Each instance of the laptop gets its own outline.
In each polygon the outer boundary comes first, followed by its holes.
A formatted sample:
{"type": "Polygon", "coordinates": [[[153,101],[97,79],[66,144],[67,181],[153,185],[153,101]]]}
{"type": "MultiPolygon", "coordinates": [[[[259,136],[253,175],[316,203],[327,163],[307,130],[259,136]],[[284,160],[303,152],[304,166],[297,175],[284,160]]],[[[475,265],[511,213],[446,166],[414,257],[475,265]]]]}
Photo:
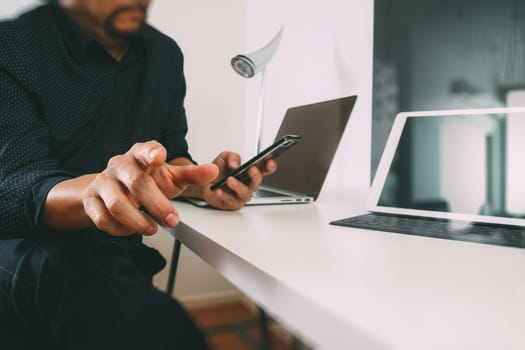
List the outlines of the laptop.
{"type": "MultiPolygon", "coordinates": [[[[356,95],[289,108],[286,113],[275,138],[277,140],[286,135],[298,135],[303,139],[291,150],[281,155],[277,160],[278,168],[276,172],[263,178],[263,182],[259,189],[245,205],[292,204],[299,204],[310,203],[316,200],[319,195],[347,123],[356,101],[356,95]]],[[[200,206],[208,206],[205,201],[192,198],[188,198],[192,204],[200,206]]]]}
{"type": "Polygon", "coordinates": [[[399,113],[396,117],[370,190],[367,206],[369,213],[333,221],[329,224],[406,234],[525,248],[525,142],[525,107],[436,111],[399,113]]]}

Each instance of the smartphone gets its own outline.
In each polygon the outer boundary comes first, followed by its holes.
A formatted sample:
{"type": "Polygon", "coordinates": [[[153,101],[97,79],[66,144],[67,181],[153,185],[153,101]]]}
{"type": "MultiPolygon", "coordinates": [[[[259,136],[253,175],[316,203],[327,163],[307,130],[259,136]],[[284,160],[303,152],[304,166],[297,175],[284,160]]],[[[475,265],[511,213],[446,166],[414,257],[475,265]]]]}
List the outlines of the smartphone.
{"type": "Polygon", "coordinates": [[[279,156],[295,146],[301,139],[301,137],[297,135],[286,135],[278,140],[273,144],[265,149],[255,156],[243,164],[238,168],[229,173],[211,187],[212,192],[221,187],[227,190],[226,181],[228,177],[232,176],[242,182],[247,183],[249,182],[249,178],[247,171],[250,167],[255,166],[259,167],[260,169],[264,169],[266,161],[270,159],[275,159],[279,156]]]}

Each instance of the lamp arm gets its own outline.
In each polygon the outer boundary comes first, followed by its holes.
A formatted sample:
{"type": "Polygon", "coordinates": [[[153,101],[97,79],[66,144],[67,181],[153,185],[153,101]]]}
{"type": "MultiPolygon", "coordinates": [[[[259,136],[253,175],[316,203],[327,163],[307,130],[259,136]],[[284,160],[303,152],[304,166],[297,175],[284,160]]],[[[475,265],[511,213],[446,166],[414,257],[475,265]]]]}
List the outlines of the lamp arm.
{"type": "Polygon", "coordinates": [[[244,56],[250,59],[254,64],[256,68],[255,74],[263,69],[269,62],[275,54],[279,46],[282,35],[283,29],[283,25],[270,42],[263,47],[256,51],[245,55],[244,56]]]}
{"type": "Polygon", "coordinates": [[[266,70],[264,67],[261,73],[261,82],[259,98],[258,105],[258,110],[256,124],[256,145],[255,154],[257,154],[261,151],[263,124],[264,105],[265,93],[265,74],[266,70]]]}

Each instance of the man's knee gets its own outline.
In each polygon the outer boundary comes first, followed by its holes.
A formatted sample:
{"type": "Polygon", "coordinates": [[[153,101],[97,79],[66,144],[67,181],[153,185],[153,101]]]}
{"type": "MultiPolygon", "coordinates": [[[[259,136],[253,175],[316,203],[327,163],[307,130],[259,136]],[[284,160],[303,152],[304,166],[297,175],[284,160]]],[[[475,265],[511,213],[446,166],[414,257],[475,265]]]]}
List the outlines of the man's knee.
{"type": "Polygon", "coordinates": [[[56,290],[58,286],[63,285],[62,274],[47,251],[33,240],[12,240],[0,241],[0,297],[0,307],[2,311],[10,315],[21,324],[29,326],[34,322],[45,317],[44,313],[48,312],[47,307],[53,304],[52,299],[56,299],[56,293],[48,289],[56,290]]]}
{"type": "Polygon", "coordinates": [[[90,289],[101,286],[115,275],[114,268],[128,269],[130,274],[135,273],[132,264],[127,262],[126,257],[119,255],[118,247],[110,242],[99,240],[96,236],[92,239],[84,237],[77,239],[64,236],[55,236],[36,239],[25,239],[0,241],[0,311],[10,315],[12,319],[25,326],[33,326],[37,323],[48,325],[52,325],[54,320],[60,318],[63,312],[78,302],[79,298],[89,292],[90,289]]]}
{"type": "Polygon", "coordinates": [[[14,349],[27,347],[29,349],[35,340],[44,346],[47,342],[51,316],[60,297],[60,293],[54,293],[55,286],[61,284],[61,276],[50,260],[48,254],[34,242],[27,240],[16,239],[18,240],[0,240],[0,327],[9,334],[6,339],[17,345],[14,349]],[[17,335],[31,334],[31,337],[22,342],[18,340],[17,335]]]}

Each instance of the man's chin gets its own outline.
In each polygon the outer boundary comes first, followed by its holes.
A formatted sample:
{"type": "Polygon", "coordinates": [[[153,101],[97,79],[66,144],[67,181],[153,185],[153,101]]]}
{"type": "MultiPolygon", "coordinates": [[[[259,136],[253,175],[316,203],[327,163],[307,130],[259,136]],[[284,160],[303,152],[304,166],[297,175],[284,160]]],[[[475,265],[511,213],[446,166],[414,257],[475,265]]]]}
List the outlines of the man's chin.
{"type": "Polygon", "coordinates": [[[137,36],[141,31],[145,24],[146,23],[144,23],[134,26],[123,27],[107,26],[106,29],[108,33],[109,34],[113,37],[118,38],[133,38],[137,36]]]}
{"type": "Polygon", "coordinates": [[[116,9],[112,12],[106,20],[105,25],[106,32],[110,35],[116,38],[124,38],[135,37],[145,25],[147,8],[139,8],[131,6],[124,6],[116,9]]]}

